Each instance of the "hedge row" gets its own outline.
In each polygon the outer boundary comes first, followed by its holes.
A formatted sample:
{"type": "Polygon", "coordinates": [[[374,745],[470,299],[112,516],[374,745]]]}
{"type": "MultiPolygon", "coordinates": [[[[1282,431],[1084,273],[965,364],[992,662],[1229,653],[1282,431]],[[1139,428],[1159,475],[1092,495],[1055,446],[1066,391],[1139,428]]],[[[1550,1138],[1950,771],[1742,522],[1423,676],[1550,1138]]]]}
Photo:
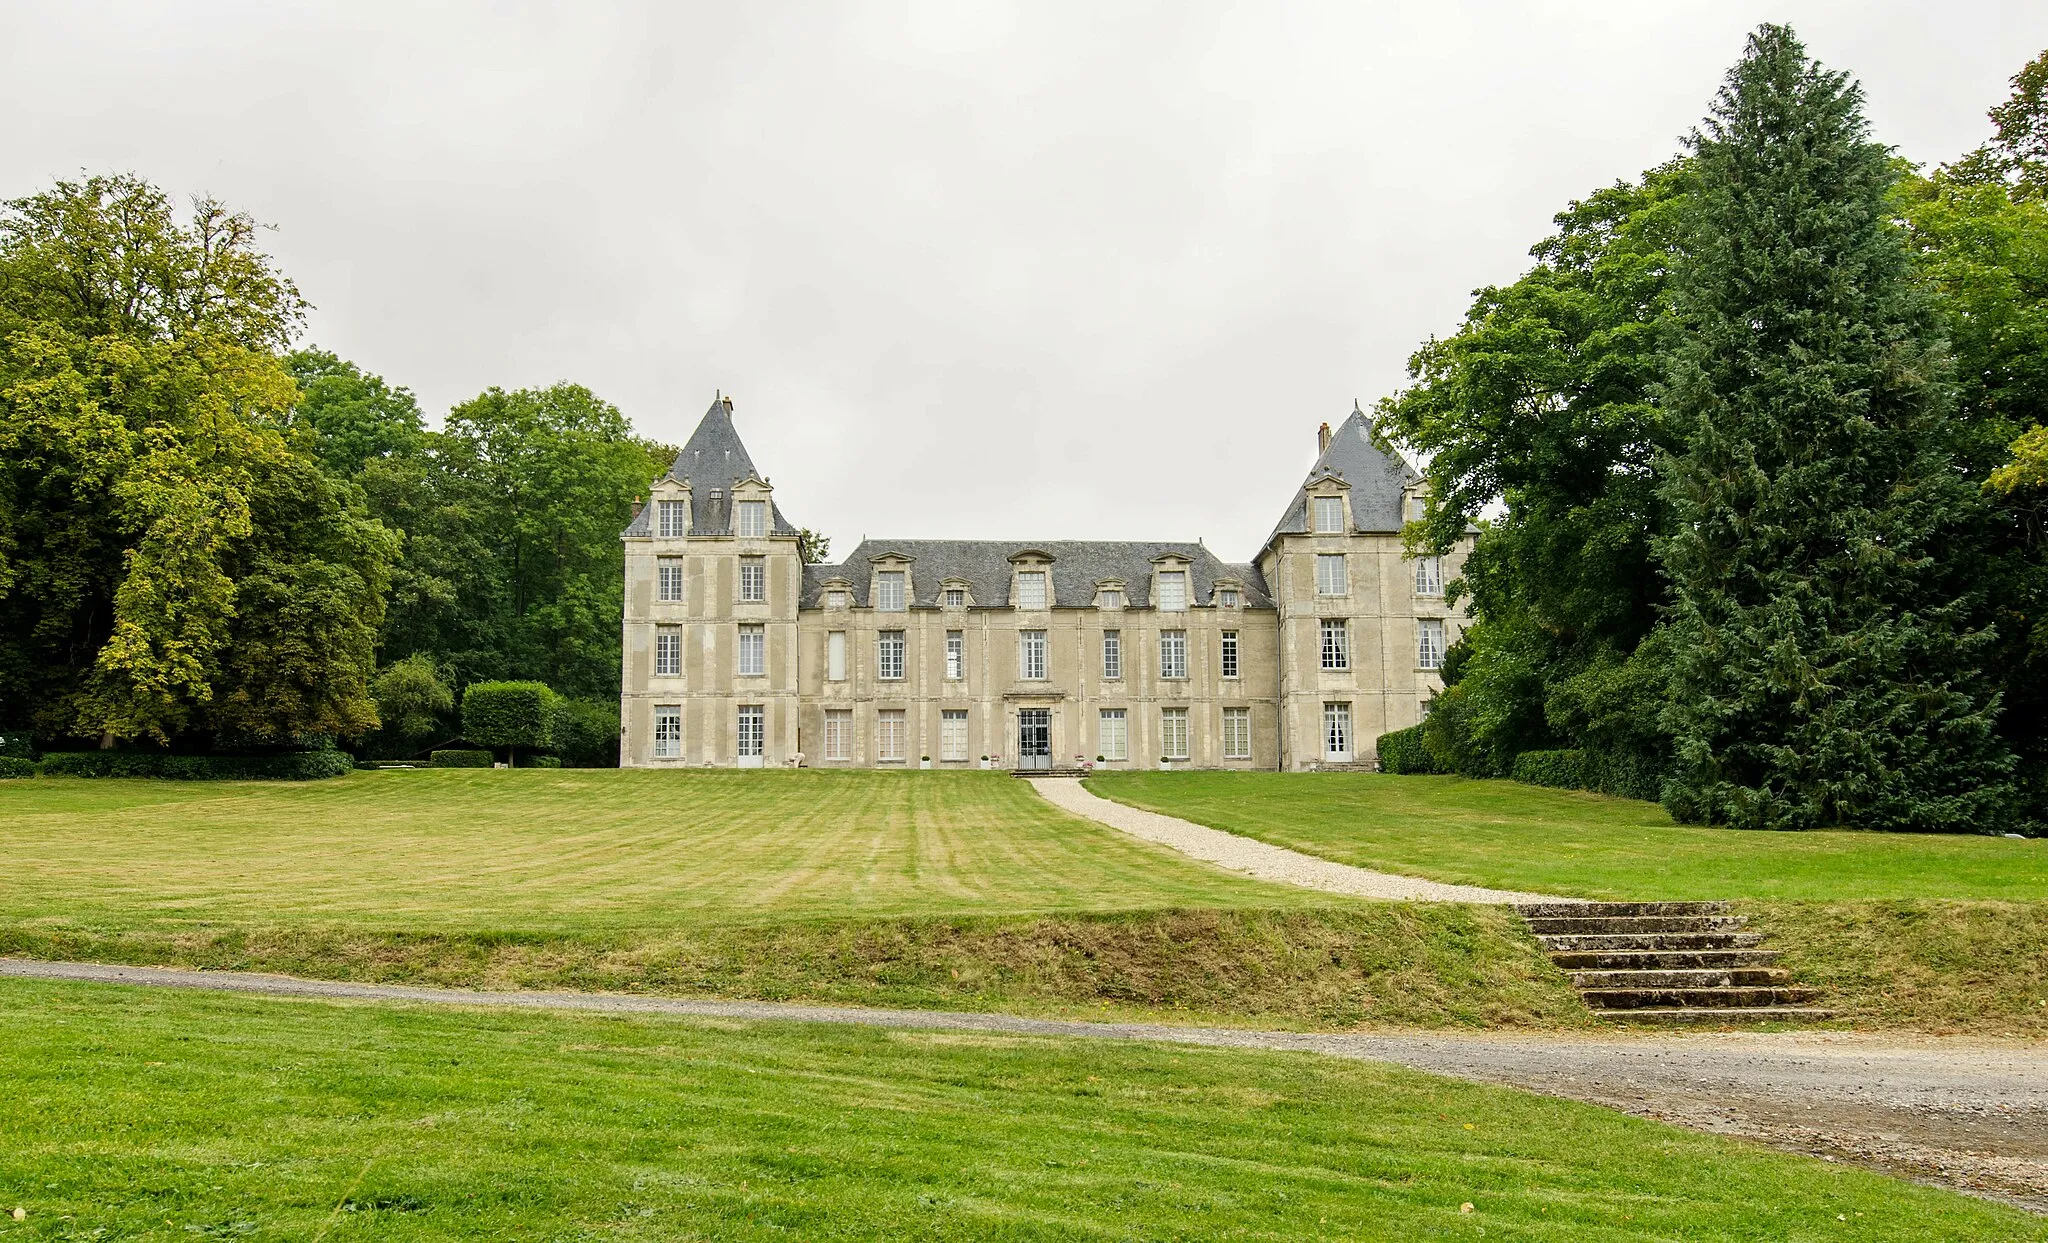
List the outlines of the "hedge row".
{"type": "Polygon", "coordinates": [[[494,761],[493,752],[486,750],[456,749],[445,749],[431,751],[430,759],[433,766],[439,768],[491,768],[494,761]]]}
{"type": "Polygon", "coordinates": [[[104,750],[46,753],[38,767],[43,774],[88,777],[134,777],[182,780],[310,780],[339,776],[353,771],[353,759],[339,750],[322,750],[255,756],[217,755],[178,755],[163,753],[104,750]]]}
{"type": "Polygon", "coordinates": [[[37,762],[28,759],[14,756],[0,756],[0,778],[32,777],[37,773],[37,762]]]}
{"type": "Polygon", "coordinates": [[[1423,743],[1422,726],[1418,725],[1380,735],[1376,744],[1381,772],[1411,774],[1426,774],[1439,772],[1423,743]]]}
{"type": "Polygon", "coordinates": [[[1511,777],[1518,782],[1561,789],[1590,789],[1585,752],[1575,749],[1525,751],[1515,757],[1511,777]]]}
{"type": "Polygon", "coordinates": [[[1663,774],[1655,765],[1640,757],[1610,755],[1602,752],[1572,749],[1522,752],[1515,760],[1511,775],[1515,781],[1556,788],[1579,789],[1656,802],[1660,797],[1663,774]]]}

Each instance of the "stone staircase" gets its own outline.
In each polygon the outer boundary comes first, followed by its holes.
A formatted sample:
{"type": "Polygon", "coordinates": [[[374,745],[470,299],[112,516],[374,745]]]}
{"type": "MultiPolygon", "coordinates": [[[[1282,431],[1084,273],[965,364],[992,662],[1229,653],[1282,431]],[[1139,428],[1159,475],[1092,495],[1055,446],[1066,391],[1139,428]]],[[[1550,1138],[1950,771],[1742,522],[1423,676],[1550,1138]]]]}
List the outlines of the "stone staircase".
{"type": "Polygon", "coordinates": [[[1729,1024],[1747,1022],[1812,1022],[1831,1018],[1833,1012],[1812,1006],[1818,991],[1791,984],[1789,973],[1776,965],[1777,952],[1760,948],[1763,935],[1746,929],[1746,917],[1730,913],[1726,902],[1612,902],[1532,904],[1517,907],[1556,965],[1566,972],[1590,1009],[1601,1018],[1660,1024],[1729,1024]]]}

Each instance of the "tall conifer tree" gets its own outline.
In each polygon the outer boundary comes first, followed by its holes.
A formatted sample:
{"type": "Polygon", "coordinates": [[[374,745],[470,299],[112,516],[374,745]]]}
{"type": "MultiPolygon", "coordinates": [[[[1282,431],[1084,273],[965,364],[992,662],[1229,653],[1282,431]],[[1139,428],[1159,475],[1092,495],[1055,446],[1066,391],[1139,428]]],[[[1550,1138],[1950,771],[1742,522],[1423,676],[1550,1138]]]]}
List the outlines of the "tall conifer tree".
{"type": "Polygon", "coordinates": [[[1895,176],[1887,149],[1869,140],[1859,86],[1811,61],[1790,29],[1767,25],[1756,30],[1692,142],[1697,157],[1691,223],[1674,293],[1679,324],[1667,404],[1685,448],[1668,466],[1664,494],[1676,521],[1661,549],[1673,586],[1674,689],[1669,717],[1678,757],[1664,800],[1679,817],[1765,829],[1831,825],[1949,831],[1994,828],[2012,801],[2011,758],[1993,730],[1998,701],[1976,668],[1987,642],[1966,573],[1967,549],[1949,545],[1983,501],[1957,468],[1946,355],[1932,304],[1913,278],[1906,249],[1885,207],[1895,176]]]}

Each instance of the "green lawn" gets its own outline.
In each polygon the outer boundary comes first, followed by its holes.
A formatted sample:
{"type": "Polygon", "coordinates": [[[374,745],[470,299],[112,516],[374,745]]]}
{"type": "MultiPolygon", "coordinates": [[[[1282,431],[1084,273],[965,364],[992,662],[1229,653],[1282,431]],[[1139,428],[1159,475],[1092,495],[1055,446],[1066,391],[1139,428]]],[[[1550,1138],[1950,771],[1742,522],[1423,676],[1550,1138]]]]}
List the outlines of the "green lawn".
{"type": "Polygon", "coordinates": [[[306,1240],[1121,1239],[1927,1240],[2048,1240],[2048,1223],[1958,1195],[1549,1098],[1310,1056],[954,1034],[283,1001],[87,985],[0,980],[0,1213],[2,1239],[306,1240]]]}
{"type": "Polygon", "coordinates": [[[1796,833],[1747,832],[1676,824],[1655,804],[1500,781],[1370,774],[1118,773],[1091,778],[1089,788],[1106,797],[1346,863],[1439,880],[1597,898],[1659,900],[1739,898],[1836,901],[1924,898],[2048,900],[2048,840],[1831,831],[1796,833]]]}

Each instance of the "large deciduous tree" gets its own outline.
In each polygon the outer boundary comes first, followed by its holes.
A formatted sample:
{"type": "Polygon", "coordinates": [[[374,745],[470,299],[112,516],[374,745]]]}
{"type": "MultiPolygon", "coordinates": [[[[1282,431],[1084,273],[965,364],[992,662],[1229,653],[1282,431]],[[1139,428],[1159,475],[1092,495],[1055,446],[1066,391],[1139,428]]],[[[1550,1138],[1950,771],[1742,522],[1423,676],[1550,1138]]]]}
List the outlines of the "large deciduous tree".
{"type": "Polygon", "coordinates": [[[1665,801],[1679,816],[1747,827],[1798,828],[1836,824],[1926,831],[1994,826],[2012,804],[2011,755],[1995,731],[1997,696],[1979,667],[1990,646],[1966,561],[1983,502],[1963,470],[1940,322],[1888,212],[1897,174],[1886,150],[1868,138],[1858,86],[1810,61],[1791,30],[1768,25],[1754,33],[1695,138],[1686,241],[1672,292],[1679,334],[1665,411],[1685,447],[1672,460],[1661,492],[1673,518],[1660,550],[1674,589],[1670,723],[1677,749],[1665,801]]]}

